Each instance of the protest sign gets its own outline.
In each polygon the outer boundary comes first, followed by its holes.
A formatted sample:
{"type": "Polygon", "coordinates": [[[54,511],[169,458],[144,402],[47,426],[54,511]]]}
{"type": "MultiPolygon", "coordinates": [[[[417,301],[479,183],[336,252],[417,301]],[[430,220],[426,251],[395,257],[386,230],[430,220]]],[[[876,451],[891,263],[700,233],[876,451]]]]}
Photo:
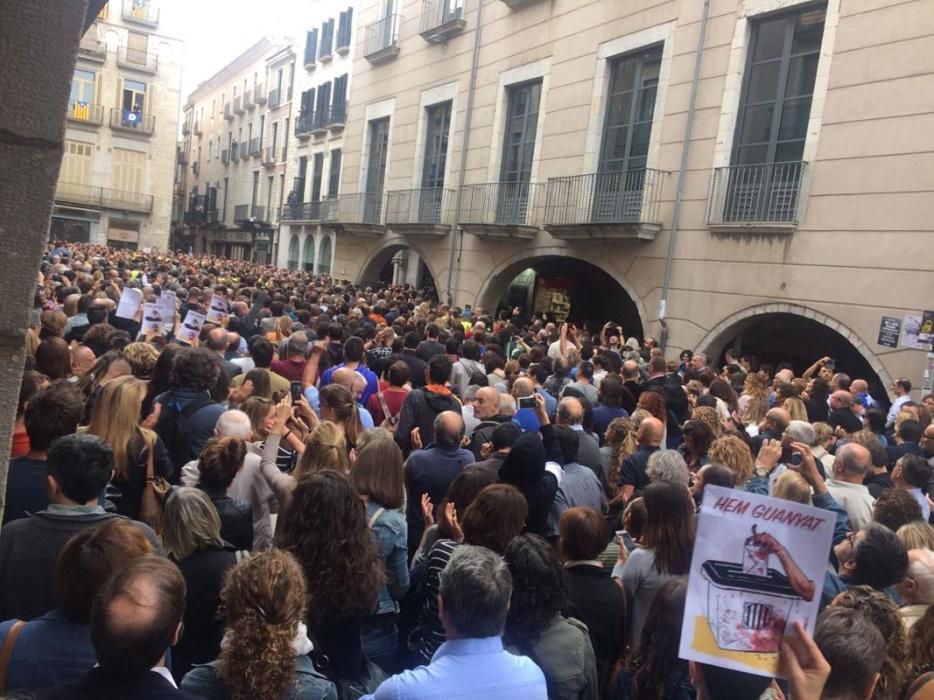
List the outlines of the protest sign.
{"type": "Polygon", "coordinates": [[[161,331],[165,318],[160,309],[157,303],[143,303],[143,318],[140,331],[144,334],[161,331]]]}
{"type": "Polygon", "coordinates": [[[142,302],[143,295],[141,290],[127,287],[123,289],[116,311],[116,316],[121,318],[134,319],[142,302]]]}
{"type": "Polygon", "coordinates": [[[178,339],[186,343],[191,344],[198,338],[201,330],[206,320],[206,315],[189,309],[177,335],[178,339]]]}
{"type": "Polygon", "coordinates": [[[156,304],[163,318],[168,321],[173,319],[176,311],[176,296],[174,292],[166,290],[165,289],[157,299],[156,304]]]}
{"type": "Polygon", "coordinates": [[[882,316],[877,340],[877,344],[881,346],[895,348],[898,344],[899,335],[901,327],[901,320],[894,317],[882,316]]]}
{"type": "Polygon", "coordinates": [[[926,310],[923,313],[918,338],[923,343],[930,343],[934,342],[934,311],[926,310]]]}
{"type": "Polygon", "coordinates": [[[227,317],[228,313],[228,301],[222,296],[215,294],[211,298],[209,311],[207,315],[207,320],[213,323],[222,324],[227,317]]]}
{"type": "Polygon", "coordinates": [[[818,613],[835,520],[832,512],[797,503],[715,486],[705,486],[690,572],[679,654],[681,658],[764,676],[778,676],[778,652],[782,638],[791,633],[794,621],[799,621],[812,634],[818,613]]]}
{"type": "Polygon", "coordinates": [[[915,315],[905,315],[903,319],[902,329],[900,343],[902,347],[914,349],[924,349],[925,345],[919,341],[918,336],[921,326],[921,316],[915,315]]]}

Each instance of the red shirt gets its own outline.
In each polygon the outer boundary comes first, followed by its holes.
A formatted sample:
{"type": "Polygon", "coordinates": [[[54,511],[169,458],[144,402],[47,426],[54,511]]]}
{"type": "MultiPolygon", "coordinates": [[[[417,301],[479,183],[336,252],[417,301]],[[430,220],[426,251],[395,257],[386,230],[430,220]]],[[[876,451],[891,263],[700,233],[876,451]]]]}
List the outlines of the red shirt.
{"type": "Polygon", "coordinates": [[[270,370],[290,381],[301,381],[304,370],[306,365],[306,361],[282,360],[273,360],[270,365],[270,370]]]}
{"type": "MultiPolygon", "coordinates": [[[[406,397],[409,393],[409,389],[389,388],[383,390],[383,396],[391,416],[398,416],[401,412],[402,407],[406,397]]],[[[369,399],[366,407],[372,416],[374,421],[374,426],[379,426],[386,418],[382,409],[378,394],[373,394],[369,399]]]]}

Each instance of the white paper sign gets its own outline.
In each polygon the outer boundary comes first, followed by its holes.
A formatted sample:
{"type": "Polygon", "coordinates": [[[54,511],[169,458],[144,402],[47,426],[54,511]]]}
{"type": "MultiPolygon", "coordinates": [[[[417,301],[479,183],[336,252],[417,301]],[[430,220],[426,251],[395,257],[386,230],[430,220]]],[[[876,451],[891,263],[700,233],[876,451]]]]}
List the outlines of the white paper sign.
{"type": "Polygon", "coordinates": [[[195,340],[199,337],[201,330],[206,320],[205,314],[200,313],[189,309],[177,335],[178,339],[189,344],[193,344],[195,340]]]}
{"type": "Polygon", "coordinates": [[[778,676],[778,653],[782,638],[792,632],[793,623],[798,620],[812,634],[819,610],[822,588],[835,522],[833,512],[788,501],[715,486],[706,486],[693,552],[679,654],[682,658],[763,676],[778,676]]]}
{"type": "Polygon", "coordinates": [[[918,338],[921,327],[922,317],[918,315],[905,315],[903,319],[900,343],[902,347],[914,349],[925,349],[925,345],[918,338]]]}
{"type": "Polygon", "coordinates": [[[142,302],[143,295],[141,290],[127,287],[123,289],[116,311],[116,316],[121,318],[134,319],[142,302]]]}
{"type": "Polygon", "coordinates": [[[144,334],[160,331],[165,321],[165,317],[157,303],[143,303],[143,318],[140,331],[144,334]]]}
{"type": "Polygon", "coordinates": [[[164,290],[155,302],[164,320],[168,321],[173,319],[176,311],[176,296],[174,292],[166,290],[164,290]]]}
{"type": "Polygon", "coordinates": [[[226,318],[228,314],[228,301],[222,296],[214,294],[211,299],[210,306],[207,316],[207,320],[213,323],[221,324],[226,318]]]}

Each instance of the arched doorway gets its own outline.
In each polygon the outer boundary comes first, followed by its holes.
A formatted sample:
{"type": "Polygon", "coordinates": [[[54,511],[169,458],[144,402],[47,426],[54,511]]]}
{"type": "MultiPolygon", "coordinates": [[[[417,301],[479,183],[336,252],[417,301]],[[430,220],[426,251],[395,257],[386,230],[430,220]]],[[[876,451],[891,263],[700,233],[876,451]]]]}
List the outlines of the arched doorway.
{"type": "Polygon", "coordinates": [[[643,337],[645,316],[640,299],[630,291],[622,276],[594,263],[568,256],[563,254],[547,254],[515,260],[501,266],[490,274],[477,296],[478,305],[491,312],[518,307],[523,318],[544,315],[557,321],[566,320],[577,323],[586,323],[596,329],[609,321],[622,326],[625,336],[643,337]]]}
{"type": "Polygon", "coordinates": [[[707,354],[712,363],[722,364],[726,350],[732,348],[742,356],[754,356],[758,362],[775,365],[782,362],[790,363],[798,376],[817,359],[828,355],[835,360],[836,371],[848,374],[852,378],[863,378],[869,382],[871,395],[883,404],[888,401],[887,389],[893,381],[879,359],[853,331],[834,319],[812,309],[790,304],[771,304],[746,309],[726,319],[711,330],[699,343],[697,349],[707,354]]]}
{"type": "Polygon", "coordinates": [[[314,271],[315,255],[315,239],[314,235],[310,233],[306,235],[303,251],[302,260],[302,269],[306,272],[310,273],[314,271]]]}
{"type": "Polygon", "coordinates": [[[395,243],[383,247],[371,256],[362,267],[359,279],[359,284],[409,284],[418,289],[427,289],[436,290],[435,278],[422,255],[412,247],[401,243],[395,243]]]}
{"type": "Polygon", "coordinates": [[[299,239],[296,234],[292,234],[289,245],[288,250],[287,265],[288,269],[293,270],[297,269],[299,258],[299,239]]]}
{"type": "Polygon", "coordinates": [[[330,235],[324,234],[321,239],[320,249],[318,259],[318,274],[330,274],[332,257],[332,240],[330,235]]]}

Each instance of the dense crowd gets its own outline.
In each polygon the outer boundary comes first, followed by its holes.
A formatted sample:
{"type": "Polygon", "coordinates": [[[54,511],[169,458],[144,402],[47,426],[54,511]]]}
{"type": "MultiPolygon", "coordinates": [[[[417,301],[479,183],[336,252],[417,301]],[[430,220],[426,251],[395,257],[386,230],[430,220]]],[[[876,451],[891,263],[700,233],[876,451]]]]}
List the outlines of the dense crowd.
{"type": "Polygon", "coordinates": [[[184,698],[288,700],[330,698],[617,698],[626,700],[879,698],[934,698],[934,528],[931,524],[934,395],[913,401],[909,379],[894,381],[891,396],[871,396],[866,378],[849,376],[826,356],[802,371],[727,352],[723,363],[687,350],[668,360],[652,338],[629,337],[618,324],[572,323],[438,303],[430,291],[403,286],[364,288],[305,273],[210,257],[179,257],[62,243],[49,246],[39,272],[0,528],[0,692],[23,698],[184,698]],[[678,651],[697,517],[707,484],[813,505],[827,511],[836,524],[813,637],[798,625],[781,646],[782,680],[681,660],[678,651]],[[176,316],[148,326],[142,309],[174,294],[176,316]],[[221,304],[223,313],[184,343],[186,318],[221,304]],[[126,289],[140,290],[138,311],[118,313],[126,289]]]}

